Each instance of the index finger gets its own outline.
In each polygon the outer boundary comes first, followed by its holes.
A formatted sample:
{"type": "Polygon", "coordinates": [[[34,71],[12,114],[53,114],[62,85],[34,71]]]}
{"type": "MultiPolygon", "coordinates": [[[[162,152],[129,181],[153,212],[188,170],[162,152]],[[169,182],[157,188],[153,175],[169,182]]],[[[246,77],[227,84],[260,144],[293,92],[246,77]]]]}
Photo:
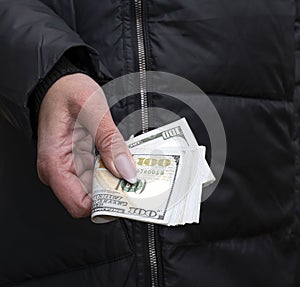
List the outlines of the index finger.
{"type": "Polygon", "coordinates": [[[63,205],[74,218],[79,218],[89,216],[91,211],[91,198],[89,193],[85,190],[84,186],[81,181],[76,175],[69,171],[60,171],[56,169],[53,173],[50,182],[50,186],[56,196],[63,205]]]}

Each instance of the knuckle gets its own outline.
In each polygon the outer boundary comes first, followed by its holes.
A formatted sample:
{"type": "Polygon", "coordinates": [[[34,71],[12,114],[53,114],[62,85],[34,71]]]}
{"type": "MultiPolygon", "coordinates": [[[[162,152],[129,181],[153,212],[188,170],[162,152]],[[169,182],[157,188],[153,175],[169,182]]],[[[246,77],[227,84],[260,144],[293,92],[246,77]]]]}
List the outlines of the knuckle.
{"type": "Polygon", "coordinates": [[[73,218],[77,219],[86,217],[90,215],[91,209],[91,200],[87,197],[86,197],[80,201],[73,202],[73,206],[69,206],[68,211],[73,218]]]}
{"type": "Polygon", "coordinates": [[[122,136],[116,126],[112,126],[108,129],[101,128],[100,127],[99,132],[98,140],[96,140],[97,148],[98,148],[100,152],[111,152],[115,150],[123,150],[126,145],[122,136]]]}
{"type": "Polygon", "coordinates": [[[114,142],[114,139],[116,135],[116,131],[115,129],[111,129],[109,130],[104,131],[106,132],[102,132],[101,136],[99,137],[97,142],[98,146],[98,147],[101,151],[105,151],[110,149],[114,142]]]}

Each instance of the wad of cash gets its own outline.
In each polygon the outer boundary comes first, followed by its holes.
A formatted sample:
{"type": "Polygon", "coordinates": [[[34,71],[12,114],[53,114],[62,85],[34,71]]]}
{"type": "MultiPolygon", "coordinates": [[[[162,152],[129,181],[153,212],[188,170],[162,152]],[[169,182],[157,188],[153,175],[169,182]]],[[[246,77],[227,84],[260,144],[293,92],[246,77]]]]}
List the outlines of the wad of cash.
{"type": "Polygon", "coordinates": [[[126,218],[151,223],[173,226],[199,222],[202,188],[216,181],[205,159],[205,146],[199,146],[186,120],[183,118],[177,121],[130,139],[127,143],[136,165],[138,180],[134,185],[112,175],[105,167],[98,156],[95,163],[92,196],[92,209],[91,220],[96,223],[104,223],[118,217],[126,218]]]}

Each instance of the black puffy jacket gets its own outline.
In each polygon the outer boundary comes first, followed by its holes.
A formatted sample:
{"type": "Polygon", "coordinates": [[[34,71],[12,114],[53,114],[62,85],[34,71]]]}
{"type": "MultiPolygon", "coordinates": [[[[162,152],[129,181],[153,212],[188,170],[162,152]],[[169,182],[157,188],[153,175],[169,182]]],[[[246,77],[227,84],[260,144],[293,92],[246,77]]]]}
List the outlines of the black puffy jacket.
{"type": "MultiPolygon", "coordinates": [[[[0,115],[1,134],[0,165],[0,286],[44,287],[61,286],[82,287],[116,286],[223,287],[300,287],[299,170],[299,120],[297,113],[300,108],[299,72],[300,66],[300,25],[299,18],[300,0],[171,0],[0,0],[0,115]],[[147,70],[169,72],[188,79],[207,93],[217,109],[223,122],[227,140],[227,158],[224,172],[216,191],[201,205],[201,223],[177,227],[154,226],[127,220],[118,220],[102,225],[91,224],[90,219],[75,220],[70,217],[49,189],[40,183],[36,174],[35,159],[36,155],[35,144],[25,139],[31,131],[30,118],[33,111],[28,108],[28,99],[35,88],[61,57],[69,52],[73,61],[90,61],[96,73],[95,77],[100,84],[140,69],[139,63],[144,59],[147,70]],[[143,42],[142,53],[138,51],[137,21],[143,42]]],[[[199,142],[209,147],[209,141],[195,114],[183,103],[164,95],[147,93],[148,107],[162,107],[188,119],[199,142]]],[[[117,123],[128,114],[140,108],[140,95],[132,95],[125,101],[114,106],[112,112],[117,123]]]]}

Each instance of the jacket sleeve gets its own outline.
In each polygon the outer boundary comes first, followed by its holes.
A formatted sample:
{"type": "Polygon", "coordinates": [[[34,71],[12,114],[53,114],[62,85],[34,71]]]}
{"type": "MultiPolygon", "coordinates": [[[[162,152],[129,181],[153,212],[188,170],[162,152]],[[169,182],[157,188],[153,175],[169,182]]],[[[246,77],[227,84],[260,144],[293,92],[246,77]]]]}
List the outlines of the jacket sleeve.
{"type": "Polygon", "coordinates": [[[98,76],[101,78],[101,73],[99,67],[97,52],[83,41],[78,34],[67,25],[64,20],[60,17],[50,8],[38,0],[0,0],[0,37],[1,41],[0,50],[0,115],[10,122],[13,126],[22,130],[31,137],[32,131],[30,123],[30,113],[28,107],[28,100],[29,96],[38,84],[48,73],[63,55],[73,49],[75,51],[85,51],[93,64],[95,71],[99,72],[98,76]]]}
{"type": "Polygon", "coordinates": [[[28,101],[28,107],[30,111],[30,118],[32,130],[32,135],[34,140],[38,139],[37,138],[38,119],[39,115],[40,106],[47,92],[52,85],[59,79],[64,76],[76,73],[83,73],[88,75],[93,78],[95,78],[95,74],[87,66],[80,68],[75,65],[69,60],[65,54],[64,54],[53,67],[47,75],[43,78],[30,95],[28,101]]]}

